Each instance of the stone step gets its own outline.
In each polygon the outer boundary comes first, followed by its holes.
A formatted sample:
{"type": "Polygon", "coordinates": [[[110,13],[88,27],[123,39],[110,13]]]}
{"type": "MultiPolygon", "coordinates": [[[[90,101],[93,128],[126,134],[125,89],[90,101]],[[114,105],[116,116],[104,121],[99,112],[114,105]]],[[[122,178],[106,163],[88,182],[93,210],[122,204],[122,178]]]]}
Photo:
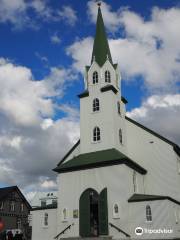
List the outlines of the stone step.
{"type": "Polygon", "coordinates": [[[101,236],[97,237],[72,237],[62,238],[62,237],[59,239],[64,240],[112,240],[112,236],[101,236]]]}

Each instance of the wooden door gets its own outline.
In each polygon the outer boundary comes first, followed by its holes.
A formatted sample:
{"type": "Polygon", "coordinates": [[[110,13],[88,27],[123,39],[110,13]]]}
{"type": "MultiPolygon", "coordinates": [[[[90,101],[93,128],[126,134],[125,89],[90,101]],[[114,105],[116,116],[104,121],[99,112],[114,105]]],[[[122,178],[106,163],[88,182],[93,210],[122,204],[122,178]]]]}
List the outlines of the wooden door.
{"type": "Polygon", "coordinates": [[[107,194],[107,188],[104,188],[101,192],[99,196],[99,235],[108,235],[109,231],[108,230],[108,211],[107,194]]]}

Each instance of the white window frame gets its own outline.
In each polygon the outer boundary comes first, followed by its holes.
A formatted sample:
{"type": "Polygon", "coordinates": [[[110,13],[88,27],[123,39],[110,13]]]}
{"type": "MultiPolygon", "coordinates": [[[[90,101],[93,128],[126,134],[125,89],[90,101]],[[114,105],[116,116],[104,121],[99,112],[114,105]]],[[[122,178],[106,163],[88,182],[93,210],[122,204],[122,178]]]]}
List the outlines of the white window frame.
{"type": "Polygon", "coordinates": [[[16,202],[12,201],[10,203],[10,211],[15,211],[15,203],[16,202]]]}
{"type": "Polygon", "coordinates": [[[67,222],[69,217],[69,215],[67,207],[66,207],[62,209],[62,222],[67,222]]]}
{"type": "Polygon", "coordinates": [[[93,113],[98,112],[99,112],[100,108],[100,102],[98,98],[94,98],[96,99],[93,99],[93,113]]]}
{"type": "Polygon", "coordinates": [[[120,208],[118,203],[114,203],[113,206],[113,218],[115,219],[119,219],[120,217],[120,208]],[[117,210],[117,213],[115,207],[117,207],[118,212],[117,210]]]}
{"type": "Polygon", "coordinates": [[[43,216],[43,225],[44,227],[48,227],[49,223],[49,215],[46,211],[43,216]]]}
{"type": "Polygon", "coordinates": [[[151,223],[152,221],[152,210],[150,205],[146,205],[146,221],[147,223],[151,223]]]}
{"type": "Polygon", "coordinates": [[[178,216],[178,212],[175,208],[174,214],[175,216],[175,221],[177,225],[179,221],[178,216]]]}
{"type": "Polygon", "coordinates": [[[94,126],[93,133],[93,142],[96,143],[101,141],[101,131],[99,127],[97,125],[95,128],[94,126]]]}
{"type": "Polygon", "coordinates": [[[98,72],[96,71],[94,71],[92,75],[92,81],[93,85],[96,84],[98,84],[99,78],[98,72]]]}
{"type": "Polygon", "coordinates": [[[105,73],[105,82],[107,83],[111,83],[111,74],[109,70],[106,70],[105,73]]]}

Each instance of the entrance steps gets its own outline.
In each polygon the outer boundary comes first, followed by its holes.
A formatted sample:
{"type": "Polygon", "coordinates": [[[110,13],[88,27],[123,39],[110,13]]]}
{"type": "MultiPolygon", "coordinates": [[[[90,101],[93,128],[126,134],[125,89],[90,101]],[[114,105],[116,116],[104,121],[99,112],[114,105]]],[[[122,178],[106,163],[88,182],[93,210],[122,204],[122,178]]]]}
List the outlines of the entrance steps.
{"type": "Polygon", "coordinates": [[[112,237],[110,236],[101,236],[97,237],[73,237],[63,238],[59,238],[62,240],[112,240],[112,237]]]}

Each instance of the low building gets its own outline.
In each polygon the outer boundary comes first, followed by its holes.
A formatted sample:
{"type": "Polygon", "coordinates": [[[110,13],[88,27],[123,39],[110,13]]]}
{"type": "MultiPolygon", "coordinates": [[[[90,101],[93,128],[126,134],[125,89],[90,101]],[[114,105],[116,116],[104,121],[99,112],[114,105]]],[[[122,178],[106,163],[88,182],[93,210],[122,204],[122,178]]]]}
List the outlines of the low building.
{"type": "Polygon", "coordinates": [[[57,192],[53,191],[55,192],[37,192],[31,202],[32,208],[30,216],[32,229],[32,240],[48,240],[52,239],[56,236],[57,230],[57,223],[56,225],[57,219],[57,192]]]}
{"type": "Polygon", "coordinates": [[[7,231],[11,230],[13,232],[18,231],[22,232],[26,239],[31,239],[31,228],[29,227],[28,220],[28,216],[32,207],[30,205],[20,190],[17,186],[12,186],[10,187],[0,188],[0,217],[3,228],[1,231],[7,231]]]}

